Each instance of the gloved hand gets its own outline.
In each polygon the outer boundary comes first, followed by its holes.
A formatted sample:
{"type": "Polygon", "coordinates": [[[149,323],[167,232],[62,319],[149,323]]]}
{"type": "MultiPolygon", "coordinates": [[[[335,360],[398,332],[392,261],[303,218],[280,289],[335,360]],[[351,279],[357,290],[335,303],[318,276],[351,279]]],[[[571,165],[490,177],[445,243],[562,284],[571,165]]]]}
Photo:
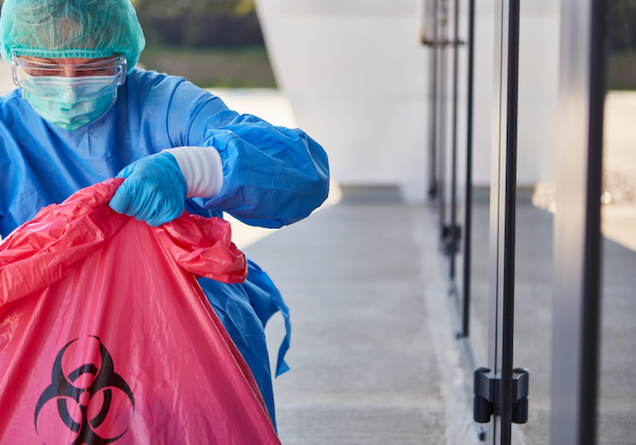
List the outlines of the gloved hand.
{"type": "Polygon", "coordinates": [[[141,159],[125,167],[116,177],[127,178],[118,189],[108,205],[115,211],[146,222],[151,226],[157,227],[178,217],[184,212],[187,189],[186,181],[174,156],[166,152],[162,152],[141,159]]]}

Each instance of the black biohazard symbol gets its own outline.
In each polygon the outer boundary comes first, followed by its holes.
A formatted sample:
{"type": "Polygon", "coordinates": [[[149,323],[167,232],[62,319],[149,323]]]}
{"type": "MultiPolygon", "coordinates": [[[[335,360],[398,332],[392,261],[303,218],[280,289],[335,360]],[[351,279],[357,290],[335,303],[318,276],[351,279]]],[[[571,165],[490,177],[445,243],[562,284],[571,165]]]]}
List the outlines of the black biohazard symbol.
{"type": "Polygon", "coordinates": [[[70,445],[104,445],[113,443],[123,436],[127,430],[115,437],[106,438],[98,436],[95,431],[106,419],[109,413],[114,390],[121,390],[128,398],[132,405],[132,411],[134,416],[135,403],[131,389],[121,376],[115,373],[112,359],[108,351],[97,337],[91,336],[99,342],[101,364],[99,368],[93,364],[82,364],[69,374],[65,376],[62,366],[64,354],[70,345],[80,339],[74,340],[65,345],[57,355],[52,372],[52,383],[44,390],[37,403],[34,416],[35,428],[38,433],[37,425],[38,415],[45,404],[53,399],[57,399],[57,410],[62,421],[71,432],[78,433],[76,440],[70,445]],[[103,390],[101,400],[102,406],[92,418],[88,419],[88,407],[93,397],[103,390]],[[70,414],[67,404],[68,400],[74,400],[77,404],[81,413],[81,423],[76,422],[70,414]],[[92,374],[94,377],[91,384],[85,388],[77,387],[73,384],[84,374],[92,374]]]}

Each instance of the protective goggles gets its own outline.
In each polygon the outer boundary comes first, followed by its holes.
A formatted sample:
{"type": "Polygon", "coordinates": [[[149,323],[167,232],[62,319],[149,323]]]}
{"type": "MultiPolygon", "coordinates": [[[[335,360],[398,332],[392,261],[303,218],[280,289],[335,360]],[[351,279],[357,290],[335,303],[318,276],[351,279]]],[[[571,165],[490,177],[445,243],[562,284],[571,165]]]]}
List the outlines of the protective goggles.
{"type": "Polygon", "coordinates": [[[127,71],[126,60],[124,56],[116,56],[97,60],[82,64],[61,64],[53,62],[44,62],[28,60],[13,54],[12,59],[13,80],[16,84],[33,95],[46,98],[55,98],[64,95],[68,89],[73,88],[82,98],[96,98],[111,93],[124,83],[127,71]]]}

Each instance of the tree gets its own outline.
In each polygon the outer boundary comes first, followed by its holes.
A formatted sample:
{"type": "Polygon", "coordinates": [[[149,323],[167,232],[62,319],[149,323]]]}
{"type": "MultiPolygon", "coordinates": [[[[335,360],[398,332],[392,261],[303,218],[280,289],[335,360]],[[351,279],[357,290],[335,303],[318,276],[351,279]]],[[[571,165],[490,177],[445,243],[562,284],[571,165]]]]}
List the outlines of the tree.
{"type": "Polygon", "coordinates": [[[210,12],[233,15],[244,15],[255,12],[255,7],[254,0],[131,0],[139,12],[145,11],[152,9],[153,13],[157,15],[167,15],[174,16],[179,15],[187,11],[201,13],[206,12],[210,12]]]}
{"type": "Polygon", "coordinates": [[[613,9],[611,15],[611,48],[617,50],[628,50],[636,48],[636,0],[614,0],[613,9]]]}
{"type": "Polygon", "coordinates": [[[139,19],[149,44],[153,44],[189,47],[218,47],[231,48],[251,46],[263,46],[264,42],[253,0],[134,0],[139,19]]]}

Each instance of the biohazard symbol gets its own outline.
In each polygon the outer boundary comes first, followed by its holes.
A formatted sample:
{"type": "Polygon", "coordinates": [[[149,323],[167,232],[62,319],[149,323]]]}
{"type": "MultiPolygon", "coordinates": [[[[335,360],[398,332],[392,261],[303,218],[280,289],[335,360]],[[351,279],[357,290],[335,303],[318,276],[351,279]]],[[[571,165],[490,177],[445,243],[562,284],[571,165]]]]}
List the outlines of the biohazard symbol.
{"type": "Polygon", "coordinates": [[[110,444],[118,440],[127,432],[128,428],[115,437],[105,438],[98,435],[95,431],[108,417],[113,395],[113,390],[121,390],[130,401],[132,405],[132,413],[134,417],[135,402],[131,389],[121,376],[115,373],[111,356],[98,337],[90,336],[98,341],[101,358],[101,364],[99,368],[94,364],[83,364],[65,376],[62,366],[65,352],[72,344],[80,339],[75,339],[64,346],[57,355],[52,371],[52,382],[44,391],[36,404],[34,419],[36,432],[40,434],[37,427],[38,415],[45,404],[53,399],[57,399],[57,411],[64,425],[73,433],[78,433],[71,445],[103,445],[110,444]],[[79,416],[75,415],[75,420],[69,411],[67,403],[75,400],[81,414],[81,422],[77,422],[79,416]],[[86,374],[90,374],[94,377],[88,387],[78,387],[73,384],[86,374]],[[89,404],[92,400],[96,403],[102,403],[96,411],[92,405],[89,418],[89,404]],[[99,398],[93,399],[94,395],[103,392],[99,398]]]}

